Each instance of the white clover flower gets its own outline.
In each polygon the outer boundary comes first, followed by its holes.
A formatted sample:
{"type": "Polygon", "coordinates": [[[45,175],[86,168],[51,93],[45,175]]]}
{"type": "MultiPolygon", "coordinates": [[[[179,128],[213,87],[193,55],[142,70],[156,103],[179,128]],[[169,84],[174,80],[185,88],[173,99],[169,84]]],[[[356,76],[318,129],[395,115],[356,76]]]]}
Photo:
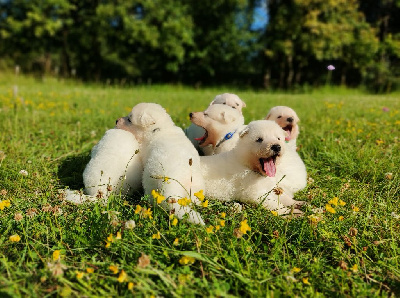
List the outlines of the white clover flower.
{"type": "Polygon", "coordinates": [[[20,170],[19,173],[20,174],[23,176],[28,176],[28,172],[25,170],[20,170]]]}
{"type": "Polygon", "coordinates": [[[125,224],[125,228],[128,229],[133,229],[137,226],[136,225],[134,220],[128,220],[125,224]]]}
{"type": "Polygon", "coordinates": [[[335,67],[332,65],[328,65],[327,68],[330,72],[331,71],[335,70],[335,67]]]}

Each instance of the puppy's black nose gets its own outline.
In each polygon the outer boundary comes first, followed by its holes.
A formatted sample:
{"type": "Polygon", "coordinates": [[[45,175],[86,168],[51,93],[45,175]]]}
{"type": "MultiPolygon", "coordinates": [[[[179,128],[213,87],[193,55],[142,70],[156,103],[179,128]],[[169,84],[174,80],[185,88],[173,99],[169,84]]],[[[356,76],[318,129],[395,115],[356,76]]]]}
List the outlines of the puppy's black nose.
{"type": "Polygon", "coordinates": [[[275,144],[271,146],[271,150],[272,150],[276,153],[280,152],[281,150],[281,146],[279,144],[275,144]]]}
{"type": "Polygon", "coordinates": [[[117,125],[119,120],[120,119],[117,119],[115,124],[117,125]]]}
{"type": "Polygon", "coordinates": [[[193,114],[192,112],[191,114],[190,112],[189,117],[192,118],[193,114]]]}
{"type": "Polygon", "coordinates": [[[292,118],[294,117],[289,117],[288,119],[287,117],[287,121],[291,123],[291,121],[292,123],[294,119],[292,118]]]}

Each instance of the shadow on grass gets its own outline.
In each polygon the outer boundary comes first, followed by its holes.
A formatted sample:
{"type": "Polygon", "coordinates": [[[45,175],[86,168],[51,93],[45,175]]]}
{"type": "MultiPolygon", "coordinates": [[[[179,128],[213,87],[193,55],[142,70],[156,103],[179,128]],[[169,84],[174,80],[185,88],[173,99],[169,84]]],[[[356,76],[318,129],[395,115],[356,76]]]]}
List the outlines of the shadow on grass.
{"type": "Polygon", "coordinates": [[[76,156],[70,156],[63,160],[59,166],[58,171],[58,177],[61,185],[69,188],[73,190],[78,190],[84,188],[83,178],[82,174],[87,164],[90,160],[90,152],[86,152],[76,156]]]}

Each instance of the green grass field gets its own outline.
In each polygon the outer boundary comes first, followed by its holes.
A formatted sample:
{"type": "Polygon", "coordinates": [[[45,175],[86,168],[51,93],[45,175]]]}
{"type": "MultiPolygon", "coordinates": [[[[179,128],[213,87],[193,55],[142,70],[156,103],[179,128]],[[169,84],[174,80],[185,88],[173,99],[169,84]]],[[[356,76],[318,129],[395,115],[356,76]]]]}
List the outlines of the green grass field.
{"type": "Polygon", "coordinates": [[[179,86],[145,86],[126,88],[94,86],[48,79],[44,82],[36,82],[32,79],[0,74],[0,295],[44,297],[49,296],[131,296],[251,296],[255,297],[290,296],[400,296],[400,206],[399,150],[400,106],[399,95],[367,95],[360,92],[329,88],[308,94],[276,94],[228,89],[206,89],[196,90],[179,86]],[[118,117],[126,115],[133,106],[140,102],[157,102],[166,108],[178,126],[186,127],[190,124],[188,112],[204,110],[216,94],[231,92],[238,94],[247,104],[244,113],[246,122],[263,118],[273,105],[287,105],[295,109],[301,120],[298,144],[310,178],[308,187],[295,196],[300,200],[305,200],[310,204],[302,209],[306,216],[292,219],[275,216],[269,211],[245,205],[241,213],[235,212],[233,204],[224,204],[210,200],[208,207],[198,208],[206,222],[206,227],[190,225],[182,220],[175,224],[162,209],[152,205],[139,194],[131,198],[112,197],[107,205],[73,205],[62,201],[58,190],[68,187],[78,189],[83,188],[82,175],[91,149],[118,117]],[[238,229],[245,227],[245,219],[251,230],[238,239],[238,229]],[[137,205],[151,209],[152,214],[139,212],[137,205]],[[13,85],[18,85],[18,93],[13,95],[13,85]],[[136,227],[125,226],[134,219],[136,227]]]}

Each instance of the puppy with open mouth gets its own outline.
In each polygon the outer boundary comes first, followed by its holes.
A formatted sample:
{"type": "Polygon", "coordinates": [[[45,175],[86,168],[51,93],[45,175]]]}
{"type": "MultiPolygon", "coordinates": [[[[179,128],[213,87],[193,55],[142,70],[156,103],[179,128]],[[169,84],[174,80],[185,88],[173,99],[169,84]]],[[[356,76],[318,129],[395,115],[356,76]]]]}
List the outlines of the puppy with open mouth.
{"type": "MultiPolygon", "coordinates": [[[[208,108],[214,105],[222,105],[228,107],[242,115],[242,109],[247,106],[241,98],[235,94],[231,93],[224,93],[216,96],[210,103],[208,108]]],[[[212,148],[206,149],[207,153],[204,153],[204,147],[199,146],[199,142],[205,133],[204,128],[193,123],[189,127],[184,130],[186,135],[195,147],[201,154],[210,155],[212,154],[212,148]]]]}
{"type": "Polygon", "coordinates": [[[292,196],[297,192],[305,188],[307,184],[307,174],[305,165],[301,158],[297,152],[297,139],[299,135],[299,126],[298,124],[300,120],[295,111],[289,107],[285,106],[276,106],[271,109],[265,118],[267,120],[274,120],[286,133],[285,141],[286,141],[285,147],[287,148],[287,153],[285,158],[282,163],[281,171],[278,172],[278,176],[282,178],[280,185],[282,189],[292,196]]]}
{"type": "MultiPolygon", "coordinates": [[[[201,167],[203,176],[205,180],[205,195],[212,198],[224,201],[236,200],[247,203],[260,204],[267,209],[278,212],[278,214],[288,214],[293,210],[288,207],[298,203],[285,193],[281,194],[273,190],[279,185],[277,174],[280,170],[281,162],[285,155],[285,132],[274,121],[264,120],[252,121],[251,123],[239,133],[239,138],[235,147],[230,151],[211,156],[201,156],[201,167]]],[[[293,213],[302,214],[300,210],[294,209],[293,213]]]]}
{"type": "Polygon", "coordinates": [[[204,134],[200,137],[196,139],[204,155],[212,155],[231,150],[235,146],[239,136],[238,130],[239,131],[244,128],[244,118],[239,111],[228,106],[219,104],[210,105],[204,112],[194,112],[189,114],[191,122],[204,129],[204,134]]]}

